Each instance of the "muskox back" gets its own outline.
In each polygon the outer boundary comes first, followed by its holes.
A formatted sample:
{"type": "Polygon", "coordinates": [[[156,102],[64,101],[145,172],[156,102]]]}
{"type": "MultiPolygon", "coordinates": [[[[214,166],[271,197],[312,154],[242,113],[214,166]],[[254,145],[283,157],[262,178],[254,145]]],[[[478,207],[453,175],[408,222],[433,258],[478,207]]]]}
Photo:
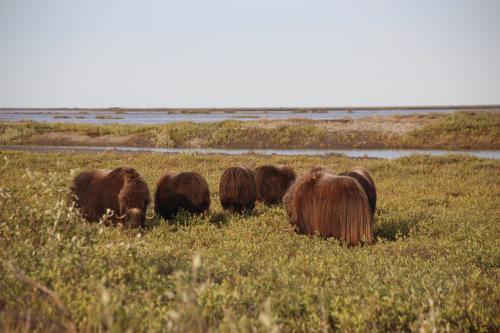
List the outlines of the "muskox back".
{"type": "Polygon", "coordinates": [[[245,211],[251,210],[255,207],[256,197],[256,184],[254,175],[252,171],[245,167],[232,167],[225,170],[221,177],[219,189],[221,204],[223,208],[232,212],[237,212],[241,213],[245,211]]]}
{"type": "Polygon", "coordinates": [[[202,213],[208,210],[210,205],[210,195],[208,185],[205,179],[199,174],[195,172],[183,172],[174,176],[169,174],[164,175],[157,183],[157,187],[155,193],[155,212],[164,218],[169,219],[175,216],[181,208],[192,213],[202,213]]]}
{"type": "Polygon", "coordinates": [[[106,170],[102,169],[81,173],[74,178],[72,185],[70,189],[76,207],[80,208],[82,215],[89,221],[94,222],[99,221],[108,209],[115,213],[110,222],[124,221],[126,225],[133,227],[144,226],[146,209],[150,201],[150,195],[147,185],[139,173],[134,169],[127,167],[121,167],[113,170],[106,170]]]}
{"type": "Polygon", "coordinates": [[[310,235],[318,234],[325,237],[334,237],[343,241],[350,245],[355,245],[361,242],[371,242],[373,238],[373,221],[367,197],[360,184],[353,177],[337,176],[323,170],[315,170],[298,178],[285,195],[283,200],[291,223],[299,233],[310,235]]]}
{"type": "Polygon", "coordinates": [[[373,180],[368,171],[363,168],[359,167],[355,167],[349,171],[341,174],[340,175],[344,176],[348,176],[354,178],[359,182],[366,194],[368,198],[372,215],[374,215],[376,208],[377,196],[376,192],[376,188],[373,180]]]}
{"type": "Polygon", "coordinates": [[[257,200],[269,204],[275,204],[282,201],[282,199],[287,190],[296,178],[296,174],[292,168],[285,166],[263,165],[265,166],[260,166],[254,169],[254,173],[257,187],[257,200]]]}

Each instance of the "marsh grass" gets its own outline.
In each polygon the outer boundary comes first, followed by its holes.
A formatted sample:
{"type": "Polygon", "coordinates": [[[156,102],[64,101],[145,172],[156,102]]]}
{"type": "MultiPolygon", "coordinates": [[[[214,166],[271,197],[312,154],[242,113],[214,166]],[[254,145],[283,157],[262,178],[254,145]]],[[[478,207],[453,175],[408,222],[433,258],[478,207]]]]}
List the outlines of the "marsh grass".
{"type": "MultiPolygon", "coordinates": [[[[196,142],[196,146],[218,148],[260,148],[281,149],[333,148],[340,149],[363,148],[373,149],[384,148],[472,149],[500,149],[500,112],[458,112],[450,115],[426,115],[422,117],[439,120],[431,125],[424,125],[410,132],[399,134],[393,132],[368,130],[330,131],[318,121],[299,119],[289,119],[287,123],[272,127],[266,127],[266,121],[244,121],[230,120],[214,123],[177,122],[161,125],[133,125],[111,124],[102,125],[57,123],[53,124],[30,122],[0,122],[0,144],[38,144],[40,136],[47,133],[72,133],[89,135],[95,137],[110,135],[118,136],[135,135],[142,137],[141,142],[147,146],[166,147],[190,147],[192,142],[196,142]],[[168,136],[169,140],[163,140],[168,136]]],[[[336,122],[350,122],[349,118],[335,121],[336,122]]],[[[64,144],[64,140],[58,140],[56,144],[64,144]]],[[[45,144],[44,137],[40,144],[45,144]]]]}
{"type": "Polygon", "coordinates": [[[230,156],[186,154],[175,155],[102,153],[98,154],[63,154],[0,152],[0,328],[4,331],[62,331],[74,324],[79,331],[162,331],[185,332],[234,331],[382,331],[497,331],[500,326],[500,238],[499,161],[453,156],[439,158],[416,156],[394,160],[349,159],[341,157],[230,156]],[[359,164],[371,171],[378,188],[379,200],[375,221],[377,242],[370,246],[348,248],[334,240],[298,235],[288,230],[286,214],[282,207],[258,205],[254,213],[244,216],[228,214],[221,210],[218,194],[218,181],[225,167],[242,164],[254,166],[267,163],[288,164],[301,173],[313,166],[326,166],[338,173],[359,164]],[[194,216],[183,213],[171,221],[155,218],[141,231],[85,223],[65,200],[70,179],[79,171],[94,168],[111,168],[128,164],[140,171],[153,191],[155,182],[164,171],[174,172],[196,170],[206,178],[211,192],[212,205],[209,214],[194,216]],[[51,296],[20,278],[19,272],[56,294],[70,315],[65,314],[51,296]]]}
{"type": "Polygon", "coordinates": [[[460,111],[449,115],[436,124],[428,125],[420,129],[413,131],[406,139],[412,141],[416,144],[425,145],[432,141],[436,144],[446,146],[454,146],[458,148],[470,148],[480,141],[486,144],[498,145],[500,142],[500,112],[489,113],[460,111]]]}

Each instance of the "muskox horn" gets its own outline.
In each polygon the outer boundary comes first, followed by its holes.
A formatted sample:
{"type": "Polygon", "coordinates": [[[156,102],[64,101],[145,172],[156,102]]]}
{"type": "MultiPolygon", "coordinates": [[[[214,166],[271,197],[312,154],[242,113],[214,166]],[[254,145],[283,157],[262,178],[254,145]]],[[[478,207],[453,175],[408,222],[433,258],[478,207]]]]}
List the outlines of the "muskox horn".
{"type": "Polygon", "coordinates": [[[150,216],[146,215],[148,214],[145,215],[146,219],[152,219],[157,215],[153,212],[154,213],[150,216]]]}
{"type": "Polygon", "coordinates": [[[118,220],[122,220],[125,219],[126,215],[126,214],[121,215],[123,216],[116,216],[117,221],[118,220]]]}

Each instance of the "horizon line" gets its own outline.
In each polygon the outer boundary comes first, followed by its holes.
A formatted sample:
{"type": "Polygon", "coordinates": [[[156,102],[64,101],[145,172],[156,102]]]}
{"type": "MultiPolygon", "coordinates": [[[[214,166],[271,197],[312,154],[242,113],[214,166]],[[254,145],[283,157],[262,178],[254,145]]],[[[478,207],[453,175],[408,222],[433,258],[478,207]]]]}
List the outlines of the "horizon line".
{"type": "Polygon", "coordinates": [[[137,110],[156,111],[193,110],[204,110],[208,111],[229,110],[254,111],[263,110],[261,111],[286,110],[394,110],[405,109],[409,110],[428,109],[491,109],[500,108],[500,104],[477,104],[451,105],[441,104],[439,105],[404,105],[382,106],[304,106],[296,107],[292,106],[264,107],[123,107],[119,106],[97,107],[18,107],[0,107],[0,111],[11,110],[137,110]]]}

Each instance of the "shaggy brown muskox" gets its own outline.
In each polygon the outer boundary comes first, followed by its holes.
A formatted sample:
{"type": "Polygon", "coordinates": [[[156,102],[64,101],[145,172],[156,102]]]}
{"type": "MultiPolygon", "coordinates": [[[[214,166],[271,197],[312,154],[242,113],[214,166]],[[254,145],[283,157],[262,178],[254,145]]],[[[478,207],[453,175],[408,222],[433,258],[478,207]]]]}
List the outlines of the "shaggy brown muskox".
{"type": "Polygon", "coordinates": [[[323,169],[315,169],[300,177],[296,181],[288,190],[283,199],[291,223],[299,233],[310,235],[318,234],[325,237],[334,237],[343,241],[349,245],[355,245],[361,242],[371,242],[373,237],[373,221],[367,196],[358,181],[352,177],[342,176],[336,176],[323,169]]]}
{"type": "Polygon", "coordinates": [[[245,167],[232,167],[225,170],[221,177],[219,189],[221,204],[223,208],[232,212],[237,212],[241,213],[246,211],[251,210],[255,207],[256,197],[256,184],[254,175],[252,171],[245,167]]]}
{"type": "Polygon", "coordinates": [[[350,171],[339,174],[342,176],[347,176],[355,178],[360,184],[364,190],[367,195],[369,202],[372,215],[374,215],[376,207],[377,196],[376,192],[376,188],[373,180],[368,171],[361,167],[353,167],[350,171]]]}
{"type": "Polygon", "coordinates": [[[210,205],[210,195],[208,185],[205,179],[199,174],[195,172],[183,172],[174,176],[167,174],[162,177],[157,183],[155,195],[155,212],[164,218],[169,219],[175,216],[181,208],[192,213],[202,213],[208,210],[210,205]]]}
{"type": "Polygon", "coordinates": [[[103,169],[87,172],[82,172],[74,178],[71,188],[71,193],[77,207],[80,208],[82,215],[89,221],[99,221],[109,208],[115,214],[107,220],[112,223],[123,222],[126,226],[133,227],[144,227],[145,219],[145,214],[147,207],[150,202],[150,194],[146,183],[141,176],[135,169],[127,167],[120,167],[113,170],[103,170],[103,169]]]}
{"type": "Polygon", "coordinates": [[[260,166],[254,169],[254,173],[257,187],[257,200],[269,204],[274,204],[280,202],[290,185],[292,184],[296,177],[294,170],[290,167],[285,166],[263,165],[265,166],[260,166]]]}

